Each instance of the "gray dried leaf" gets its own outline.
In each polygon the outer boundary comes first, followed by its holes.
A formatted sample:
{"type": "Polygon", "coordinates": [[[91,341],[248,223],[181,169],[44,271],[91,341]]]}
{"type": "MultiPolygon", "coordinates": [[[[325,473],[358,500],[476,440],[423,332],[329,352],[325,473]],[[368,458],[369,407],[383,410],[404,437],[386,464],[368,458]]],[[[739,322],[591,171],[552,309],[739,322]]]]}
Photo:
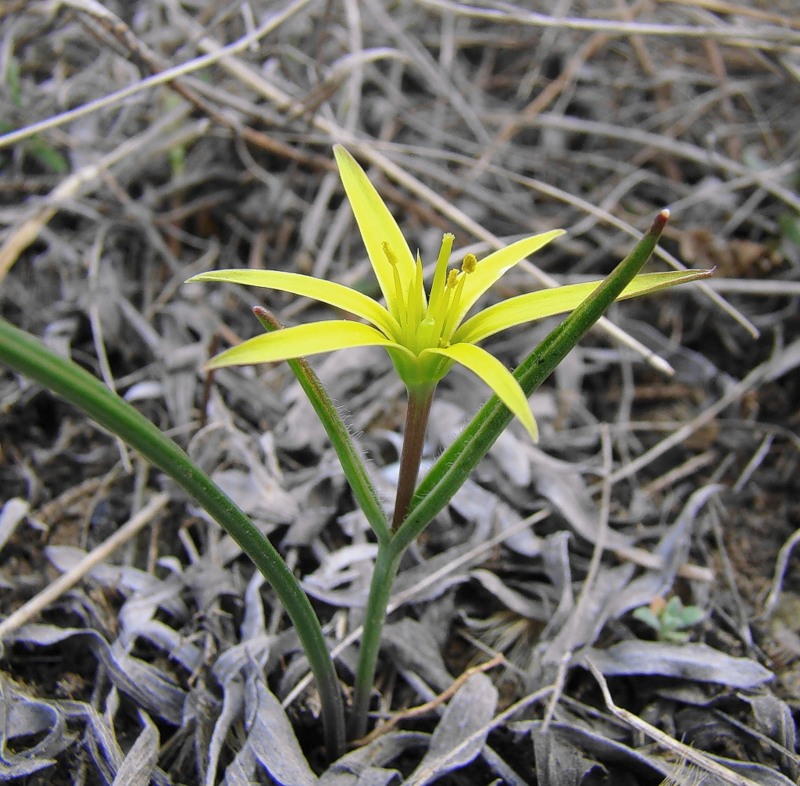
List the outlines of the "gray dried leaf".
{"type": "Polygon", "coordinates": [[[468,478],[450,501],[450,507],[466,520],[473,522],[483,522],[487,525],[491,523],[493,511],[499,501],[498,496],[468,478]]]}
{"type": "Polygon", "coordinates": [[[123,759],[123,754],[116,740],[114,732],[106,719],[91,705],[77,703],[74,714],[86,718],[86,731],[84,742],[91,756],[94,763],[106,782],[111,782],[123,759]]]}
{"type": "MultiPolygon", "coordinates": [[[[548,667],[554,668],[561,662],[565,654],[596,640],[609,616],[608,608],[620,594],[624,594],[625,587],[634,571],[634,566],[629,564],[612,567],[600,567],[590,591],[581,593],[580,599],[558,632],[548,629],[547,633],[553,633],[552,638],[545,646],[537,647],[533,657],[530,672],[534,680],[541,679],[542,669],[548,667]]],[[[543,633],[542,639],[547,642],[547,638],[543,633]]]]}
{"type": "Polygon", "coordinates": [[[374,562],[377,552],[377,544],[363,543],[343,547],[326,555],[318,569],[305,578],[305,582],[310,590],[329,590],[360,578],[362,574],[360,567],[365,563],[370,564],[374,562]]]}
{"type": "Polygon", "coordinates": [[[672,588],[678,571],[686,562],[697,515],[710,497],[722,488],[718,485],[709,485],[699,489],[690,496],[674,524],[667,529],[653,552],[662,559],[662,567],[657,570],[649,570],[628,584],[624,593],[620,592],[612,602],[609,613],[612,618],[618,618],[630,610],[650,603],[653,598],[665,595],[672,588]]]}
{"type": "MultiPolygon", "coordinates": [[[[223,698],[222,707],[214,725],[209,744],[205,784],[211,786],[216,783],[216,776],[219,765],[219,759],[232,724],[242,715],[244,704],[244,683],[242,679],[232,677],[223,684],[223,698]]],[[[240,769],[228,767],[226,771],[226,779],[237,779],[240,769]]]]}
{"type": "Polygon", "coordinates": [[[545,733],[542,729],[534,729],[531,734],[534,750],[538,786],[580,786],[585,776],[598,765],[598,762],[585,756],[581,748],[565,737],[559,728],[551,726],[545,733]]]}
{"type": "MultiPolygon", "coordinates": [[[[173,423],[182,424],[191,422],[197,387],[196,374],[206,358],[205,348],[197,344],[185,344],[185,337],[176,327],[172,320],[164,320],[160,328],[160,345],[157,353],[162,361],[161,383],[163,387],[164,398],[173,423]]],[[[185,304],[171,304],[173,313],[178,310],[187,310],[185,304]]]]}
{"type": "MultiPolygon", "coordinates": [[[[256,772],[257,764],[252,751],[249,745],[245,744],[237,754],[232,763],[226,768],[225,776],[221,786],[258,786],[258,782],[256,779],[256,772]]],[[[212,786],[213,782],[207,778],[206,786],[212,786]]]]}
{"type": "Polygon", "coordinates": [[[574,601],[572,585],[572,575],[568,549],[570,533],[565,531],[560,531],[550,535],[544,540],[542,554],[545,570],[559,596],[558,605],[541,637],[545,641],[549,641],[562,627],[567,621],[574,607],[574,601]]]}
{"type": "Polygon", "coordinates": [[[292,488],[291,493],[298,510],[297,515],[282,540],[282,546],[309,546],[331,522],[335,516],[346,485],[345,478],[340,465],[331,451],[327,451],[325,457],[326,461],[322,461],[314,469],[311,479],[292,488]]]}
{"type": "MultiPolygon", "coordinates": [[[[144,571],[128,566],[116,565],[109,563],[103,563],[95,566],[88,575],[101,585],[130,594],[136,594],[135,601],[128,600],[129,609],[149,604],[152,613],[158,607],[184,620],[188,614],[188,610],[180,595],[184,586],[179,575],[169,575],[164,579],[160,579],[144,571]]],[[[48,559],[60,572],[67,572],[75,568],[88,555],[85,550],[71,546],[49,546],[44,550],[48,559]]]]}
{"type": "Polygon", "coordinates": [[[55,759],[32,759],[16,758],[6,763],[0,761],[0,779],[5,781],[26,777],[41,770],[56,764],[55,759]]]}
{"type": "MultiPolygon", "coordinates": [[[[570,723],[558,722],[549,724],[548,731],[552,734],[558,734],[562,742],[569,745],[595,760],[606,763],[611,762],[622,764],[632,773],[636,773],[652,777],[653,771],[665,776],[671,773],[670,765],[666,764],[657,753],[652,753],[650,748],[634,749],[584,726],[570,723]]],[[[509,725],[516,731],[534,734],[540,732],[543,726],[543,720],[515,722],[509,725]]]]}
{"type": "Polygon", "coordinates": [[[283,786],[312,786],[318,783],[318,779],[311,769],[303,754],[290,723],[281,704],[262,682],[251,683],[248,699],[249,732],[247,741],[254,755],[276,781],[283,786]]]}
{"type": "MultiPolygon", "coordinates": [[[[537,465],[536,484],[537,489],[564,517],[575,532],[592,543],[596,543],[599,531],[601,516],[589,493],[583,478],[579,473],[567,471],[563,469],[556,470],[545,463],[537,465]]],[[[631,539],[611,529],[605,533],[605,545],[609,548],[620,548],[631,545],[631,539]]]]}
{"type": "Polygon", "coordinates": [[[504,430],[489,451],[489,457],[496,462],[506,478],[514,485],[520,488],[526,488],[530,485],[532,478],[531,463],[527,445],[510,430],[504,430]]]}
{"type": "MultiPolygon", "coordinates": [[[[751,695],[740,693],[737,697],[750,705],[755,718],[756,730],[788,751],[794,751],[797,738],[797,730],[792,711],[788,704],[773,694],[751,695]]],[[[787,756],[783,757],[783,765],[793,778],[797,780],[800,773],[800,765],[796,757],[787,756]]]]}
{"type": "Polygon", "coordinates": [[[248,584],[244,596],[244,615],[241,627],[241,639],[246,641],[266,634],[266,626],[264,608],[260,590],[265,580],[260,571],[255,571],[248,584]]]}
{"type": "Polygon", "coordinates": [[[490,678],[479,672],[469,678],[451,700],[431,737],[430,744],[422,761],[406,782],[410,786],[422,786],[472,761],[482,750],[489,732],[489,724],[495,712],[498,693],[490,678]]]}
{"type": "Polygon", "coordinates": [[[195,671],[202,663],[205,657],[202,649],[190,642],[186,641],[184,636],[171,627],[158,620],[150,619],[140,623],[137,627],[129,626],[124,627],[124,635],[120,635],[120,643],[132,643],[135,639],[140,637],[146,639],[152,644],[167,653],[171,659],[180,664],[190,673],[195,671]]]}
{"type": "Polygon", "coordinates": [[[358,772],[340,771],[333,773],[329,770],[321,776],[319,783],[323,786],[396,786],[401,783],[399,771],[376,767],[367,766],[359,769],[358,772]]]}
{"type": "Polygon", "coordinates": [[[228,536],[223,536],[219,542],[209,549],[204,557],[187,568],[184,573],[184,580],[191,590],[197,607],[202,610],[209,609],[222,595],[235,596],[240,596],[241,590],[236,581],[236,576],[232,571],[225,568],[226,562],[241,553],[241,548],[228,536]]]}
{"type": "Polygon", "coordinates": [[[369,779],[362,784],[361,776],[378,778],[377,773],[385,773],[384,780],[376,783],[392,784],[399,779],[399,774],[394,770],[383,769],[386,765],[412,748],[427,748],[431,735],[416,732],[396,731],[382,736],[365,746],[356,749],[337,760],[320,778],[320,786],[365,786],[374,782],[369,779]]]}
{"type": "Polygon", "coordinates": [[[0,678],[0,778],[7,780],[28,775],[55,763],[55,757],[73,742],[73,736],[66,731],[65,720],[56,703],[45,702],[26,695],[4,678],[0,678]]]}
{"type": "Polygon", "coordinates": [[[590,648],[580,653],[576,662],[583,665],[590,659],[605,676],[632,675],[655,675],[723,684],[731,688],[752,689],[772,679],[775,675],[755,661],[745,658],[731,656],[701,644],[675,644],[639,641],[624,641],[602,650],[590,648]]]}
{"type": "Polygon", "coordinates": [[[27,514],[30,506],[27,501],[20,498],[12,498],[7,500],[0,512],[0,549],[2,549],[17,527],[27,514]]]}
{"type": "Polygon", "coordinates": [[[382,641],[382,646],[393,658],[402,669],[410,670],[436,689],[442,691],[452,683],[453,678],[447,669],[443,660],[438,642],[429,629],[421,623],[411,618],[404,618],[398,622],[385,625],[382,641]]]}
{"type": "Polygon", "coordinates": [[[150,400],[159,399],[164,395],[164,388],[161,382],[154,380],[146,380],[134,384],[127,389],[123,397],[128,403],[133,403],[150,400]]]}
{"type": "Polygon", "coordinates": [[[156,727],[145,713],[140,712],[139,716],[143,725],[143,729],[126,756],[118,770],[112,786],[149,786],[158,759],[160,740],[159,734],[156,727]]]}
{"type": "Polygon", "coordinates": [[[466,413],[461,407],[452,402],[437,396],[434,400],[431,407],[427,437],[437,449],[451,444],[464,428],[468,420],[466,413]]]}
{"type": "Polygon", "coordinates": [[[393,596],[412,597],[414,602],[428,601],[436,598],[452,587],[468,581],[470,576],[469,570],[471,566],[484,561],[485,553],[470,543],[455,546],[401,573],[393,586],[393,596]]]}
{"type": "Polygon", "coordinates": [[[100,638],[101,646],[97,647],[97,651],[109,672],[109,676],[116,687],[128,695],[144,708],[175,725],[181,726],[186,694],[174,681],[171,676],[151,664],[131,656],[115,643],[109,646],[100,638]]]}
{"type": "Polygon", "coordinates": [[[211,671],[222,686],[230,680],[238,676],[246,667],[251,666],[258,670],[264,668],[270,653],[274,638],[266,634],[262,634],[227,648],[216,660],[211,671]]]}
{"type": "Polygon", "coordinates": [[[796,786],[796,782],[788,778],[774,769],[757,763],[735,760],[707,754],[711,759],[755,783],[759,784],[759,786],[796,786]]]}
{"type": "Polygon", "coordinates": [[[523,520],[519,513],[500,499],[495,509],[492,524],[492,529],[497,535],[514,530],[518,530],[506,537],[503,541],[504,546],[519,555],[530,558],[538,557],[542,550],[542,539],[534,533],[532,527],[528,526],[523,529],[518,529],[523,520]]]}
{"type": "Polygon", "coordinates": [[[264,481],[265,473],[256,473],[234,469],[214,471],[212,478],[223,491],[234,500],[241,509],[251,517],[274,524],[284,524],[292,522],[297,514],[296,504],[289,494],[279,488],[274,480],[265,485],[264,481]]]}
{"type": "MultiPolygon", "coordinates": [[[[315,364],[316,371],[335,403],[352,401],[352,393],[364,390],[366,386],[366,377],[372,375],[376,367],[385,368],[386,354],[373,347],[351,348],[346,353],[336,353],[315,364]]],[[[318,455],[322,454],[329,443],[325,430],[300,386],[295,383],[288,388],[286,399],[290,406],[286,415],[274,430],[278,443],[285,450],[308,450],[318,455]]],[[[339,410],[348,425],[352,419],[344,404],[339,410]]],[[[356,424],[357,429],[365,426],[356,424]]]]}
{"type": "Polygon", "coordinates": [[[775,354],[769,364],[766,379],[771,380],[778,379],[787,373],[795,369],[800,363],[800,340],[796,340],[775,354]]]}
{"type": "Polygon", "coordinates": [[[475,579],[491,594],[507,608],[528,619],[545,622],[550,618],[550,611],[544,602],[525,596],[508,586],[493,572],[478,567],[471,572],[471,576],[475,579]]]}
{"type": "Polygon", "coordinates": [[[13,634],[13,640],[44,646],[52,646],[74,636],[86,637],[91,644],[92,649],[107,669],[112,683],[141,706],[177,726],[181,726],[186,693],[176,685],[171,676],[151,664],[131,656],[116,642],[110,645],[96,631],[67,628],[60,628],[50,625],[31,624],[22,627],[13,634]]]}
{"type": "Polygon", "coordinates": [[[675,373],[674,379],[687,385],[708,387],[716,382],[723,386],[734,383],[732,379],[715,365],[707,357],[684,346],[648,323],[629,319],[621,319],[620,323],[628,333],[643,342],[671,365],[675,373]]]}
{"type": "MultiPolygon", "coordinates": [[[[305,450],[319,456],[324,450],[328,442],[328,438],[324,428],[308,399],[302,394],[294,402],[284,417],[275,427],[275,434],[278,445],[285,450],[294,452],[305,450]]],[[[348,353],[340,353],[344,356],[348,353]]],[[[299,385],[296,390],[300,391],[299,385]]]]}

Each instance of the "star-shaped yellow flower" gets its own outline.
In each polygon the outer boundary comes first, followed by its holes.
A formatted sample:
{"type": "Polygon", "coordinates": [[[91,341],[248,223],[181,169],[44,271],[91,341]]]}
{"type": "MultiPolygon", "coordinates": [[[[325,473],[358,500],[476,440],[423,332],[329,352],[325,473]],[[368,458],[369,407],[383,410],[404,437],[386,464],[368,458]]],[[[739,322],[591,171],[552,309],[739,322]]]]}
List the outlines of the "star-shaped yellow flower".
{"type": "MultiPolygon", "coordinates": [[[[369,324],[347,320],[326,320],[259,335],[214,357],[209,364],[211,368],[278,361],[351,347],[376,345],[385,347],[410,394],[430,392],[456,362],[464,366],[484,381],[522,422],[534,440],[538,429],[523,391],[505,365],[476,344],[501,330],[573,309],[590,294],[600,282],[566,286],[516,296],[489,307],[465,319],[479,298],[509,269],[562,234],[564,230],[553,230],[520,240],[479,260],[467,253],[459,270],[447,267],[455,237],[444,234],[429,291],[425,290],[422,261],[413,255],[399,227],[362,168],[341,145],[333,147],[339,171],[386,305],[344,285],[300,274],[280,271],[232,269],[208,272],[192,277],[189,281],[221,281],[275,289],[318,300],[359,317],[369,324]]],[[[680,273],[658,273],[637,276],[623,293],[622,298],[645,294],[677,283],[680,273]]]]}

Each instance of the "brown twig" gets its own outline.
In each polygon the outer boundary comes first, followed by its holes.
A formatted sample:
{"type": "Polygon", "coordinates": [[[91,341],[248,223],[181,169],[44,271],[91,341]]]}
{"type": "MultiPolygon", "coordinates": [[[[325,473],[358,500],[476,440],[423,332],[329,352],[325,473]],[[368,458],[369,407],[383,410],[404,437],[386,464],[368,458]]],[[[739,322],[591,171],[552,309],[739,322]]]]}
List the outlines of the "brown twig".
{"type": "Polygon", "coordinates": [[[466,670],[454,680],[452,684],[433,699],[425,703],[393,714],[369,734],[362,738],[353,742],[353,747],[362,747],[372,742],[390,731],[401,722],[426,715],[432,712],[452,697],[469,678],[476,674],[485,672],[503,663],[506,659],[502,653],[498,653],[490,660],[466,670]]]}

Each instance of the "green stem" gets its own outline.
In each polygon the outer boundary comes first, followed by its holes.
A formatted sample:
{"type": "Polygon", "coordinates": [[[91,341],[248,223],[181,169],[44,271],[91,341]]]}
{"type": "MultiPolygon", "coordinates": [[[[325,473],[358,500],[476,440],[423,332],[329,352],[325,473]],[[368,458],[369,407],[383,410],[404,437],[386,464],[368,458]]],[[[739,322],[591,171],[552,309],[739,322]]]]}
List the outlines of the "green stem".
{"type": "Polygon", "coordinates": [[[355,677],[354,694],[350,727],[350,739],[355,740],[365,736],[367,729],[369,704],[376,670],[382,632],[392,588],[404,550],[398,551],[391,543],[387,545],[379,544],[367,605],[358,664],[355,677]]]}
{"type": "Polygon", "coordinates": [[[16,371],[34,380],[76,406],[101,426],[122,439],[174,480],[202,506],[236,541],[274,588],[295,628],[316,680],[322,703],[322,715],[327,749],[331,758],[338,758],[344,750],[344,717],[339,683],[319,621],[308,598],[278,552],[246,516],[191,459],[182,449],[135,409],[86,371],[71,361],[53,353],[34,337],[0,318],[0,360],[16,371]]]}
{"type": "Polygon", "coordinates": [[[415,490],[424,447],[424,443],[431,405],[436,384],[408,391],[408,402],[396,497],[391,530],[396,531],[406,517],[415,490]]]}
{"type": "MultiPolygon", "coordinates": [[[[323,384],[308,363],[302,358],[288,360],[289,365],[321,421],[336,453],[356,501],[374,531],[379,542],[387,542],[390,538],[389,526],[377,492],[367,472],[356,445],[323,384]]],[[[254,306],[253,313],[268,333],[282,328],[281,323],[266,309],[254,306]]]]}
{"type": "MultiPolygon", "coordinates": [[[[377,555],[368,598],[358,665],[355,678],[355,687],[350,731],[352,740],[363,737],[367,730],[369,703],[379,655],[381,635],[386,616],[392,585],[396,577],[405,547],[398,548],[394,538],[387,543],[379,542],[377,555]]],[[[396,530],[406,516],[415,488],[422,456],[428,420],[436,384],[409,391],[406,419],[392,528],[396,530]]]]}

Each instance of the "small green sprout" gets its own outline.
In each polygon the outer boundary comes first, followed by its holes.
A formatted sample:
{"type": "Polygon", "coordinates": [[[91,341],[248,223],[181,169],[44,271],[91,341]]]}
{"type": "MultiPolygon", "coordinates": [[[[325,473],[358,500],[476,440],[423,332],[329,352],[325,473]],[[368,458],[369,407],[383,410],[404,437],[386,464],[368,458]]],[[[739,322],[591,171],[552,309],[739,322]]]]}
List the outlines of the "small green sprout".
{"type": "Polygon", "coordinates": [[[705,612],[700,608],[694,605],[684,606],[680,598],[673,595],[668,601],[660,597],[654,598],[650,605],[638,608],[633,611],[633,617],[644,623],[656,631],[659,640],[674,643],[684,643],[688,641],[690,635],[684,630],[695,625],[704,618],[705,612]]]}

